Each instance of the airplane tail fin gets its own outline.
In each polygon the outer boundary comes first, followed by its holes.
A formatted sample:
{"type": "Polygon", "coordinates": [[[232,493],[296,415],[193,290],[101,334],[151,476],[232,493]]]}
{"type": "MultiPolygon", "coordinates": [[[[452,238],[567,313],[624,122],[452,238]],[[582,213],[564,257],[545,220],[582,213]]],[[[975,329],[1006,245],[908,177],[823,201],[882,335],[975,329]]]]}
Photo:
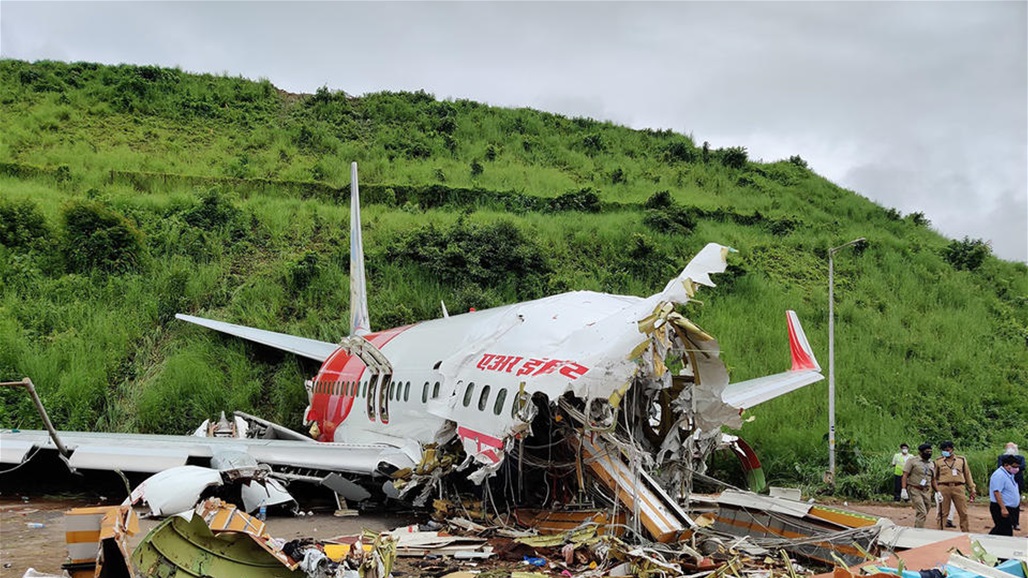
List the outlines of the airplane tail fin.
{"type": "Polygon", "coordinates": [[[363,335],[371,332],[368,310],[366,281],[360,215],[360,206],[358,186],[357,163],[353,162],[351,166],[350,237],[350,309],[351,315],[350,336],[363,335]]]}
{"type": "Polygon", "coordinates": [[[792,364],[792,371],[813,370],[820,372],[821,368],[816,359],[795,311],[788,310],[787,315],[789,339],[791,352],[792,364]]]}

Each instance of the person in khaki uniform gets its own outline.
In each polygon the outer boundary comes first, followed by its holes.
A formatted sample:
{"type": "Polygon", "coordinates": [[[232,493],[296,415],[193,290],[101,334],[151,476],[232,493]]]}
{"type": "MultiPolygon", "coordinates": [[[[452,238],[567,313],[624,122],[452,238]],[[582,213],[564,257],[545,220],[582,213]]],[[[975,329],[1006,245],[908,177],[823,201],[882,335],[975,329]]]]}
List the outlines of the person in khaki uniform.
{"type": "Polygon", "coordinates": [[[965,533],[969,531],[969,521],[967,513],[967,497],[964,491],[970,491],[970,502],[974,503],[976,490],[969,466],[965,457],[956,455],[954,451],[954,445],[952,441],[945,441],[939,446],[942,456],[934,461],[935,470],[937,475],[937,485],[942,496],[938,519],[938,529],[944,529],[944,513],[949,512],[952,503],[955,507],[959,520],[960,530],[965,533]]]}
{"type": "Polygon", "coordinates": [[[906,461],[903,468],[903,476],[901,482],[915,510],[915,527],[924,529],[928,512],[933,504],[933,495],[939,491],[936,482],[935,464],[931,461],[932,445],[925,442],[918,447],[919,456],[906,461]]]}

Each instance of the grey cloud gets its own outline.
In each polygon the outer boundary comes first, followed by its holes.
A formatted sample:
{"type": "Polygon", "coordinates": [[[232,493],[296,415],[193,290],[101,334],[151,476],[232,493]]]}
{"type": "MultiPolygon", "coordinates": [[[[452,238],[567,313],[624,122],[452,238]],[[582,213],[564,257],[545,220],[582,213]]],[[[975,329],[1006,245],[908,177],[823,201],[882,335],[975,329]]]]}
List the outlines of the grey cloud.
{"type": "Polygon", "coordinates": [[[6,57],[162,64],[197,71],[267,78],[283,89],[308,93],[323,85],[355,94],[381,90],[426,90],[442,97],[468,98],[504,106],[528,106],[575,116],[590,116],[635,127],[672,128],[720,146],[747,145],[752,156],[772,160],[799,153],[823,175],[884,205],[907,212],[923,211],[947,236],[993,238],[995,252],[1006,259],[1028,260],[1028,217],[1022,209],[1028,196],[1028,2],[577,2],[555,3],[477,2],[111,2],[34,3],[0,2],[0,53],[6,57]]]}

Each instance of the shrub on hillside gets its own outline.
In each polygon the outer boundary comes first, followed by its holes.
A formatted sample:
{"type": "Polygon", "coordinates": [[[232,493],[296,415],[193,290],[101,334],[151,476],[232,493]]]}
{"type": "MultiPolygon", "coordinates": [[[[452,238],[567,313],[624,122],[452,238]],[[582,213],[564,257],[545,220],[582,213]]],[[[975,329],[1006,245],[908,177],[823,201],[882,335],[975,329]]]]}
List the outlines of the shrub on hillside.
{"type": "Polygon", "coordinates": [[[765,222],[765,225],[768,231],[773,235],[778,237],[787,236],[799,227],[802,223],[801,221],[791,218],[786,217],[779,219],[775,219],[765,222]]]}
{"type": "Polygon", "coordinates": [[[667,234],[687,234],[691,232],[696,224],[695,220],[684,207],[676,206],[663,209],[655,209],[647,210],[643,218],[643,223],[655,231],[667,234]]]}
{"type": "Polygon", "coordinates": [[[961,241],[954,240],[943,250],[942,255],[947,262],[956,269],[972,271],[977,270],[991,253],[991,247],[990,243],[981,239],[971,239],[965,236],[961,241]]]}
{"type": "Polygon", "coordinates": [[[444,282],[456,286],[472,285],[482,287],[513,285],[523,297],[539,296],[551,271],[540,247],[525,236],[513,223],[504,221],[483,225],[470,224],[463,217],[448,229],[440,229],[432,225],[408,233],[387,250],[387,259],[403,264],[407,263],[421,266],[444,282]]]}
{"type": "Polygon", "coordinates": [[[63,209],[62,218],[64,226],[64,253],[68,269],[73,272],[89,272],[95,270],[111,273],[121,273],[141,269],[144,253],[143,234],[122,215],[98,203],[75,200],[63,209]]]}
{"type": "Polygon", "coordinates": [[[241,211],[234,206],[229,199],[216,190],[212,189],[202,194],[198,204],[184,212],[182,216],[184,221],[194,227],[209,231],[219,229],[232,224],[240,217],[241,211]]]}
{"type": "Polygon", "coordinates": [[[741,147],[731,147],[717,150],[717,155],[719,162],[724,166],[736,169],[741,169],[745,167],[748,160],[748,154],[746,148],[741,147]]]}
{"type": "Polygon", "coordinates": [[[318,254],[312,251],[308,251],[299,259],[289,265],[287,276],[287,284],[290,291],[295,295],[305,290],[318,275],[321,271],[321,267],[318,254]]]}
{"type": "Polygon", "coordinates": [[[924,227],[930,226],[931,222],[926,216],[923,212],[913,212],[908,215],[908,217],[915,226],[924,227]]]}
{"type": "Polygon", "coordinates": [[[645,209],[664,209],[674,206],[674,201],[669,190],[663,190],[655,193],[648,198],[643,205],[645,209]]]}
{"type": "Polygon", "coordinates": [[[604,151],[605,145],[602,136],[599,134],[594,133],[585,136],[582,140],[582,145],[587,154],[593,155],[604,151]]]}
{"type": "Polygon", "coordinates": [[[677,140],[668,144],[663,151],[663,157],[666,162],[694,162],[698,156],[695,147],[689,143],[681,140],[677,140]]]}
{"type": "Polygon", "coordinates": [[[600,213],[601,207],[599,196],[590,188],[584,188],[577,191],[568,192],[550,200],[547,204],[547,210],[551,212],[577,211],[591,213],[600,213]]]}
{"type": "Polygon", "coordinates": [[[623,268],[631,274],[634,279],[643,281],[648,284],[658,284],[666,280],[674,274],[671,265],[673,261],[651,240],[646,235],[634,234],[626,256],[623,268]]]}
{"type": "Polygon", "coordinates": [[[427,159],[433,156],[434,152],[434,148],[432,140],[423,134],[417,133],[406,133],[386,141],[383,145],[388,154],[388,158],[391,160],[401,157],[411,160],[423,159],[427,159]]]}
{"type": "Polygon", "coordinates": [[[10,248],[26,249],[34,246],[50,234],[44,216],[35,203],[27,200],[16,202],[4,200],[0,200],[0,244],[10,248]]]}

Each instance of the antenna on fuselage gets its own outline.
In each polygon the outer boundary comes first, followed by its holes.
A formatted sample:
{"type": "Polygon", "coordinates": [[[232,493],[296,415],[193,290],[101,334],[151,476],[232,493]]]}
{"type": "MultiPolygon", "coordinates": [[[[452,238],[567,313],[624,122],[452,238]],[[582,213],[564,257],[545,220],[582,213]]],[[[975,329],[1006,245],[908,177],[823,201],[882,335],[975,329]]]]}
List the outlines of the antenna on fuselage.
{"type": "Polygon", "coordinates": [[[371,332],[367,300],[367,292],[360,215],[360,207],[357,170],[357,162],[352,162],[351,168],[350,231],[350,311],[351,315],[350,336],[364,335],[371,332]]]}

